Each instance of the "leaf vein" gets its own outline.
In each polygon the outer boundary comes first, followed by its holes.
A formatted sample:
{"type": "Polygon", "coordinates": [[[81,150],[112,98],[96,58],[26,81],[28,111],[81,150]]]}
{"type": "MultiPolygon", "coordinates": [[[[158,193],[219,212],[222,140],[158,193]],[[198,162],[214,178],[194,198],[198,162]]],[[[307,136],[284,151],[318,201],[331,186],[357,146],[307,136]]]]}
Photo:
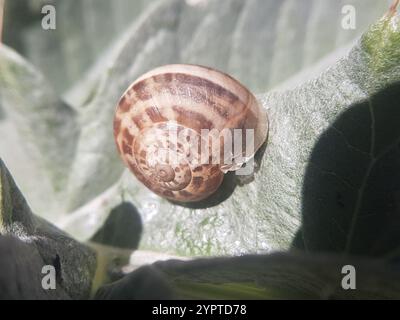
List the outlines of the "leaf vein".
{"type": "Polygon", "coordinates": [[[369,109],[371,120],[371,133],[370,150],[370,154],[371,158],[370,162],[359,189],[358,189],[356,202],[355,204],[354,211],[350,225],[348,236],[346,242],[344,253],[349,253],[354,235],[355,231],[355,228],[361,207],[365,189],[370,175],[373,167],[375,165],[376,159],[374,156],[376,128],[375,117],[374,112],[373,105],[371,100],[369,100],[369,109]]]}

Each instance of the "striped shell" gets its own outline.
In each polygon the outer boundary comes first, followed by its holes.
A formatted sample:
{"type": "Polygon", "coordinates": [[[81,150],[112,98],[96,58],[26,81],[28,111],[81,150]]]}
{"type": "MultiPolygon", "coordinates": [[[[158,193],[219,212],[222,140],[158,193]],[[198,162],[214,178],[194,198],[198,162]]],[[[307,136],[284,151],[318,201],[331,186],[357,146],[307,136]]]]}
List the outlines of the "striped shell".
{"type": "MultiPolygon", "coordinates": [[[[193,143],[193,141],[202,141],[201,129],[217,130],[230,129],[254,129],[254,153],[245,155],[246,149],[241,155],[246,159],[250,159],[266,139],[268,128],[267,116],[253,95],[235,79],[223,73],[206,67],[191,65],[167,65],[155,69],[138,78],[125,92],[118,103],[114,120],[114,135],[118,150],[125,164],[145,186],[164,198],[180,202],[198,201],[207,197],[217,190],[223,180],[224,172],[237,169],[242,163],[225,166],[223,162],[215,163],[208,161],[199,163],[191,159],[190,155],[202,152],[203,143],[193,143]],[[174,149],[174,162],[167,157],[158,162],[160,154],[166,154],[174,149]],[[171,131],[175,133],[177,138],[172,139],[171,131]]],[[[215,147],[208,147],[210,161],[215,147]]],[[[224,158],[223,147],[218,150],[224,158]]],[[[234,158],[238,155],[230,155],[234,158]]]]}

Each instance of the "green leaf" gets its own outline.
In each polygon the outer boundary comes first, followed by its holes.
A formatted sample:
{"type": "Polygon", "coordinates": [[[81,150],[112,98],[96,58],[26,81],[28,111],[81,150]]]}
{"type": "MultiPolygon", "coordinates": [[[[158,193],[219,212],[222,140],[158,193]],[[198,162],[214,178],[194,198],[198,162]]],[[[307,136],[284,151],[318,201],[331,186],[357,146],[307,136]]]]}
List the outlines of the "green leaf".
{"type": "Polygon", "coordinates": [[[57,282],[55,290],[44,290],[42,287],[42,277],[46,276],[42,273],[42,269],[45,264],[38,251],[35,245],[21,241],[17,238],[9,236],[5,237],[0,235],[0,253],[1,257],[0,264],[1,271],[0,276],[0,299],[5,300],[38,299],[72,299],[57,282]]]}
{"type": "Polygon", "coordinates": [[[107,285],[100,287],[95,294],[94,299],[101,300],[148,300],[171,299],[173,294],[167,283],[159,271],[151,267],[144,267],[134,273],[132,273],[123,279],[107,285]]]}
{"type": "Polygon", "coordinates": [[[77,85],[78,81],[92,68],[91,63],[95,60],[100,59],[100,53],[104,53],[109,45],[114,43],[116,35],[123,34],[125,30],[153,0],[115,0],[111,3],[107,0],[72,0],[68,1],[52,0],[50,4],[56,8],[56,30],[43,30],[41,24],[43,16],[41,10],[44,4],[42,0],[6,0],[6,9],[3,41],[25,56],[33,64],[46,75],[58,93],[64,93],[69,87],[77,85]]]}
{"type": "Polygon", "coordinates": [[[256,93],[263,92],[287,79],[292,75],[313,64],[326,54],[356,38],[360,33],[386,9],[385,4],[374,1],[353,1],[358,11],[358,27],[355,32],[336,27],[341,24],[340,4],[328,0],[304,4],[294,0],[276,1],[253,0],[244,2],[240,0],[218,1],[208,1],[205,6],[191,6],[184,1],[168,0],[161,1],[149,8],[127,32],[123,44],[118,43],[119,52],[106,64],[108,68],[99,81],[97,88],[92,92],[90,101],[84,108],[82,121],[84,125],[78,146],[77,157],[74,163],[68,188],[70,192],[69,207],[74,210],[101,193],[117,181],[123,170],[120,160],[116,154],[110,122],[114,112],[116,103],[129,84],[146,71],[163,64],[180,62],[185,63],[202,64],[222,70],[237,78],[256,93]],[[329,28],[327,18],[320,18],[324,13],[334,13],[329,15],[329,25],[336,26],[334,30],[329,28]]]}
{"type": "Polygon", "coordinates": [[[323,133],[314,147],[306,170],[303,192],[303,215],[302,232],[306,249],[325,251],[331,250],[368,255],[381,256],[400,249],[400,238],[398,232],[400,225],[400,209],[398,200],[400,189],[400,110],[397,105],[400,98],[400,81],[364,101],[357,103],[341,114],[329,128],[323,133]]]}
{"type": "Polygon", "coordinates": [[[310,255],[295,253],[275,253],[270,255],[248,256],[229,258],[198,259],[184,262],[171,260],[163,262],[158,262],[150,266],[143,267],[115,282],[100,289],[101,297],[111,299],[140,299],[152,291],[159,292],[161,287],[165,294],[162,298],[190,299],[336,299],[398,299],[400,295],[400,276],[399,272],[378,261],[332,255],[310,255]],[[341,273],[344,265],[354,266],[356,273],[355,284],[357,290],[345,290],[342,286],[342,280],[349,272],[341,273]],[[155,274],[162,279],[157,282],[151,282],[155,274]],[[139,286],[146,283],[146,287],[139,286]]]}
{"type": "Polygon", "coordinates": [[[43,299],[68,298],[77,299],[88,298],[97,260],[92,250],[74,240],[62,231],[41,218],[34,216],[4,164],[0,158],[0,244],[1,268],[0,285],[2,289],[0,296],[7,299],[43,299]],[[42,267],[46,265],[53,265],[56,271],[56,291],[47,293],[41,286],[42,267]]]}
{"type": "MultiPolygon", "coordinates": [[[[142,249],[160,251],[192,256],[202,255],[254,253],[286,249],[290,247],[304,220],[302,215],[305,204],[303,199],[308,163],[312,156],[314,148],[340,115],[388,86],[400,80],[399,63],[393,62],[393,53],[400,46],[395,35],[399,33],[397,17],[387,17],[391,23],[384,23],[380,20],[368,30],[347,55],[319,76],[294,88],[283,85],[278,89],[258,97],[268,113],[270,124],[269,139],[266,148],[259,153],[257,159],[259,167],[250,183],[244,182],[233,175],[226,176],[224,183],[215,195],[200,203],[189,205],[173,204],[154,195],[134,179],[131,174],[126,173],[117,184],[88,204],[72,214],[63,226],[72,232],[76,227],[76,223],[67,223],[87,220],[97,212],[97,223],[101,223],[115,205],[116,198],[120,197],[132,202],[141,213],[144,229],[141,245],[142,249]],[[384,34],[395,34],[379,44],[377,51],[380,55],[370,53],[365,44],[367,39],[379,37],[379,33],[384,34]],[[380,63],[385,72],[378,72],[372,66],[377,57],[381,57],[380,63]]],[[[180,2],[171,1],[156,8],[147,16],[144,25],[138,24],[137,29],[120,54],[99,92],[85,110],[84,119],[88,126],[83,129],[70,183],[72,206],[100,192],[116,178],[121,170],[120,161],[116,154],[109,122],[113,115],[112,101],[117,101],[119,95],[132,79],[142,72],[156,65],[169,62],[170,57],[176,57],[176,33],[185,38],[177,25],[178,17],[182,18],[192,10],[182,6],[180,2]],[[146,60],[140,55],[132,62],[132,52],[137,52],[141,48],[147,48],[146,60]],[[156,55],[162,48],[163,56],[156,55]]],[[[92,233],[79,227],[78,238],[87,239],[92,233]]],[[[361,164],[345,162],[349,171],[353,171],[361,164]]],[[[205,19],[204,27],[209,35],[212,23],[205,19]]],[[[327,218],[332,220],[331,212],[326,212],[327,218]]],[[[244,13],[253,7],[245,5],[244,13]]],[[[304,237],[310,237],[305,229],[304,237]]],[[[326,225],[319,232],[325,232],[326,225]]],[[[331,160],[337,159],[332,153],[331,160]]]]}
{"type": "MultiPolygon", "coordinates": [[[[8,297],[87,298],[93,281],[95,289],[121,272],[146,263],[132,255],[128,266],[121,267],[138,244],[142,232],[139,252],[162,252],[185,256],[241,255],[297,247],[309,252],[164,262],[141,268],[123,278],[100,289],[95,298],[228,298],[232,299],[297,298],[399,298],[399,275],[387,261],[396,262],[399,257],[400,132],[398,107],[400,79],[400,20],[391,12],[367,29],[368,24],[385,11],[385,3],[372,0],[347,1],[357,9],[357,30],[340,29],[342,3],[325,0],[302,3],[298,1],[248,0],[207,1],[196,5],[189,1],[165,0],[153,4],[132,22],[130,12],[120,9],[132,5],[121,0],[115,6],[101,0],[93,11],[94,1],[56,2],[60,20],[58,30],[44,38],[37,15],[19,40],[19,49],[43,70],[44,75],[7,46],[0,46],[0,89],[1,99],[0,132],[0,152],[5,154],[23,190],[42,216],[47,216],[79,239],[95,241],[98,266],[94,277],[96,260],[93,252],[41,218],[33,214],[4,164],[0,161],[0,234],[11,237],[0,237],[0,255],[6,257],[1,267],[0,285],[8,297]],[[269,92],[257,96],[268,113],[270,129],[268,142],[256,156],[257,169],[253,176],[242,178],[228,173],[222,186],[210,199],[194,204],[176,204],[160,198],[144,187],[122,166],[113,141],[112,122],[115,105],[127,86],[142,73],[156,66],[173,62],[205,64],[233,75],[255,92],[269,92]],[[41,264],[57,265],[59,291],[46,294],[12,270],[18,270],[37,282],[41,264]],[[346,264],[355,265],[357,272],[357,291],[341,289],[342,268],[346,264]],[[103,28],[109,10],[111,14],[124,12],[125,19],[111,19],[119,28],[103,28]],[[75,25],[66,20],[72,12],[79,14],[75,25]],[[62,92],[68,103],[63,100],[56,91],[62,92]],[[86,71],[94,57],[98,60],[86,71]],[[355,44],[362,30],[367,30],[355,44]]],[[[41,3],[33,0],[28,2],[36,15],[41,3]]],[[[147,6],[138,0],[139,9],[147,6]]]]}
{"type": "MultiPolygon", "coordinates": [[[[99,68],[92,76],[77,83],[69,98],[76,103],[73,109],[55,98],[49,112],[37,113],[38,118],[51,119],[50,123],[58,123],[56,114],[66,112],[69,118],[64,125],[37,130],[32,121],[29,104],[18,81],[9,82],[20,74],[29,79],[27,92],[39,87],[45,87],[46,96],[55,97],[31,66],[4,47],[2,51],[9,92],[14,93],[3,98],[12,105],[13,98],[23,106],[18,114],[22,120],[11,117],[7,121],[21,130],[31,128],[28,132],[21,131],[22,140],[32,136],[42,158],[39,162],[48,170],[56,187],[60,186],[62,203],[70,209],[70,214],[59,219],[63,210],[51,210],[59,214],[53,221],[82,240],[88,240],[101,228],[111,211],[123,201],[131,202],[138,209],[144,229],[140,249],[170,252],[179,255],[212,255],[256,253],[289,248],[295,238],[304,248],[303,238],[308,242],[314,231],[310,236],[303,197],[308,169],[308,163],[316,146],[339,117],[356,104],[371,100],[372,96],[399,80],[398,57],[398,22],[396,17],[387,17],[371,27],[354,46],[350,53],[331,65],[343,52],[343,46],[353,41],[368,24],[385,11],[385,3],[373,1],[350,1],[357,9],[357,31],[349,31],[339,27],[341,21],[340,4],[329,1],[310,2],[305,5],[293,0],[280,1],[209,1],[203,6],[194,6],[184,1],[168,0],[155,3],[136,20],[108,51],[96,64],[99,68]],[[137,76],[155,66],[172,62],[199,63],[215,67],[231,74],[256,92],[262,92],[279,84],[275,91],[257,96],[269,114],[270,130],[268,145],[257,155],[258,171],[246,181],[231,174],[226,177],[223,185],[214,196],[201,203],[186,205],[173,204],[154,195],[125,170],[115,148],[112,131],[112,121],[115,105],[122,92],[137,76]],[[319,73],[329,63],[331,68],[307,82],[311,74],[319,73]],[[319,65],[312,65],[327,53],[331,53],[319,65]],[[18,67],[15,75],[9,65],[18,67]],[[60,141],[68,142],[67,148],[60,145],[60,141]],[[264,19],[262,12],[268,12],[268,19],[264,19]],[[39,80],[41,84],[37,87],[31,84],[39,80]],[[293,89],[293,83],[303,83],[293,89]]],[[[28,174],[20,179],[29,181],[28,174]]],[[[38,105],[49,105],[42,101],[38,105]]]]}
{"type": "MultiPolygon", "coordinates": [[[[16,160],[12,159],[16,168],[24,167],[24,163],[18,166],[18,162],[33,162],[26,165],[34,167],[36,174],[45,180],[48,179],[51,184],[52,197],[56,198],[55,194],[60,192],[64,189],[68,179],[69,169],[74,157],[79,130],[75,111],[60,99],[56,95],[49,84],[44,78],[42,74],[15,52],[5,46],[0,46],[0,90],[2,106],[7,116],[1,126],[8,138],[2,144],[7,146],[7,142],[14,142],[13,148],[17,149],[16,155],[22,153],[23,157],[16,160]]],[[[39,185],[47,185],[39,181],[39,185]]]]}

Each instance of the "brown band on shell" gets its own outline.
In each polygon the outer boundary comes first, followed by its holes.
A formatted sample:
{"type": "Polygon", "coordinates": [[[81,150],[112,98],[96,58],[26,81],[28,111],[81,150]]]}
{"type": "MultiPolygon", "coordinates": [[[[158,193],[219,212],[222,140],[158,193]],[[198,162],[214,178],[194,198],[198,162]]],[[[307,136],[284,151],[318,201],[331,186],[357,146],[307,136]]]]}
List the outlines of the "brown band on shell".
{"type": "Polygon", "coordinates": [[[202,129],[211,129],[215,126],[211,120],[208,120],[206,116],[199,112],[195,112],[186,108],[177,106],[173,106],[172,108],[176,113],[176,121],[180,124],[182,124],[187,127],[195,130],[200,133],[202,129]]]}
{"type": "Polygon", "coordinates": [[[152,94],[151,90],[152,89],[147,86],[145,81],[141,81],[133,85],[132,88],[135,93],[137,98],[142,101],[146,101],[152,98],[152,94]]]}
{"type": "Polygon", "coordinates": [[[153,123],[169,121],[168,120],[166,117],[162,116],[157,106],[151,106],[145,110],[146,113],[149,117],[153,123]]]}

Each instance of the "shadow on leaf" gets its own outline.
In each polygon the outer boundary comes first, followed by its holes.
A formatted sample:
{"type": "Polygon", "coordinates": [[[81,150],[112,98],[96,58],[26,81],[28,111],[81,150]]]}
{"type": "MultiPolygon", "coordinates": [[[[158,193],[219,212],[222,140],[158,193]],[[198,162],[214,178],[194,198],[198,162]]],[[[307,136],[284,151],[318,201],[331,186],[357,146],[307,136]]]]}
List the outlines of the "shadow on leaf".
{"type": "Polygon", "coordinates": [[[134,250],[137,249],[141,238],[143,227],[141,218],[135,206],[134,206],[129,202],[124,202],[113,208],[104,225],[96,233],[91,240],[97,243],[114,247],[134,250]]]}
{"type": "Polygon", "coordinates": [[[312,152],[306,172],[303,188],[302,225],[292,244],[293,247],[310,251],[329,251],[393,259],[400,255],[400,163],[400,109],[398,104],[400,100],[400,83],[397,83],[374,95],[369,100],[358,103],[340,115],[334,123],[321,135],[312,152]]]}

